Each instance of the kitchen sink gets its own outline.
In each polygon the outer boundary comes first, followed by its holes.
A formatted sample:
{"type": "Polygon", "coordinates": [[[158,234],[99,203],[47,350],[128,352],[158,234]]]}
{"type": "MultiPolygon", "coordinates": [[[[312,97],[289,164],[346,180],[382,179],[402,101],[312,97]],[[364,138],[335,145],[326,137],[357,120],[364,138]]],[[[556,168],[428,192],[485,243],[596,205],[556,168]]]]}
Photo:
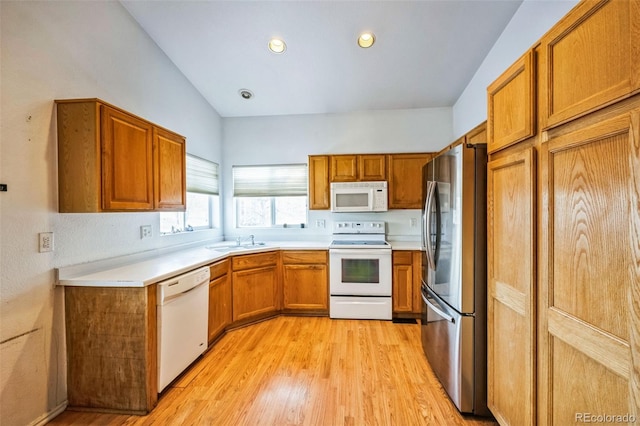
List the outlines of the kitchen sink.
{"type": "Polygon", "coordinates": [[[233,245],[217,245],[205,246],[205,248],[225,253],[233,251],[244,250],[255,248],[260,248],[266,245],[264,242],[257,242],[253,244],[244,244],[238,245],[234,243],[233,245]]]}

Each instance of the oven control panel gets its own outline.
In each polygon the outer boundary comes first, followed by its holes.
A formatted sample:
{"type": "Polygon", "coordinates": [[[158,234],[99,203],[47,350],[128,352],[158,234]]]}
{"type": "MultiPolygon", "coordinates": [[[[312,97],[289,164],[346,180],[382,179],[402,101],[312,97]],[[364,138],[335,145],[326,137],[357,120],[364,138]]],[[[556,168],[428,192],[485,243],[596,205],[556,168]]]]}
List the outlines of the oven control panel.
{"type": "Polygon", "coordinates": [[[385,234],[386,230],[386,223],[382,221],[344,221],[342,222],[334,222],[334,234],[385,234]]]}

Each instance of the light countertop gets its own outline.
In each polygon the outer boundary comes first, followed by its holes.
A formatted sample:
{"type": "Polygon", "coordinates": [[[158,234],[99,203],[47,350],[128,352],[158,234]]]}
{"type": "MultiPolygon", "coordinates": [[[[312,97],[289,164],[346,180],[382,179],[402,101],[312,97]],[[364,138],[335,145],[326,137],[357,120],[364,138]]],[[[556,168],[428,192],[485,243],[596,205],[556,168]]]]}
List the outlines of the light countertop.
{"type": "MultiPolygon", "coordinates": [[[[233,242],[227,241],[162,253],[154,253],[125,256],[116,260],[99,261],[80,265],[58,268],[58,285],[65,286],[110,287],[144,287],[210,264],[234,255],[257,253],[275,250],[328,250],[330,241],[286,241],[268,242],[263,245],[235,248],[233,242]]],[[[405,241],[390,242],[393,250],[420,250],[420,242],[405,241]]]]}

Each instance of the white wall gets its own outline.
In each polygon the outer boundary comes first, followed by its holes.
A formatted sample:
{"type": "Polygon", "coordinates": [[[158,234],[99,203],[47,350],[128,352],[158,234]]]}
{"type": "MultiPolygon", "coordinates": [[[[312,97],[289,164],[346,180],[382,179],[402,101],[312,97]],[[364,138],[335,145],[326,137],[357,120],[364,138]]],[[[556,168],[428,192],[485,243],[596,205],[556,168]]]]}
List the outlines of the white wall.
{"type": "MultiPolygon", "coordinates": [[[[225,237],[230,238],[239,235],[255,234],[258,239],[300,239],[323,236],[328,237],[330,233],[330,222],[338,217],[342,220],[352,219],[349,215],[331,213],[324,211],[309,211],[309,229],[291,229],[272,231],[263,229],[251,230],[239,230],[234,227],[231,169],[232,165],[307,163],[310,154],[425,152],[437,151],[452,141],[452,125],[451,108],[432,108],[426,109],[392,110],[357,112],[346,114],[324,114],[234,118],[223,118],[223,155],[222,182],[224,195],[225,237]],[[315,228],[315,219],[325,219],[325,228],[315,228]]],[[[391,232],[396,235],[418,235],[418,228],[409,229],[409,217],[419,217],[419,212],[396,212],[370,214],[370,220],[383,220],[389,223],[391,232]]]]}
{"type": "Polygon", "coordinates": [[[514,62],[530,48],[561,18],[579,1],[575,0],[524,0],[522,4],[490,51],[453,107],[453,129],[454,137],[458,138],[480,123],[487,119],[487,101],[486,88],[514,62]]]}
{"type": "Polygon", "coordinates": [[[221,234],[220,230],[204,234],[158,237],[159,213],[117,214],[57,214],[57,171],[54,99],[88,97],[97,97],[186,136],[188,151],[217,162],[221,161],[221,119],[118,2],[24,1],[15,2],[3,0],[0,4],[1,58],[1,79],[0,182],[8,184],[8,192],[0,193],[0,417],[3,425],[22,425],[37,422],[61,406],[66,401],[66,374],[62,290],[54,287],[54,268],[77,263],[163,247],[221,234]],[[38,253],[38,232],[54,231],[55,249],[54,253],[38,253]],[[156,236],[145,240],[139,239],[139,226],[152,223],[156,236]]]}

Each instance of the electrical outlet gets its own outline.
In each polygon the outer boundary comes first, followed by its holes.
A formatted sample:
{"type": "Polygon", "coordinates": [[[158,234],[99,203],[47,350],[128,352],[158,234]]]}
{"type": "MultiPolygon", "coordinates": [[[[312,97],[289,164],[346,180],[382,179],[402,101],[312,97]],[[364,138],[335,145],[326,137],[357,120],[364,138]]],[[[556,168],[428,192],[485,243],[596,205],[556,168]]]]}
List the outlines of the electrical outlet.
{"type": "Polygon", "coordinates": [[[415,228],[417,227],[418,219],[416,218],[410,218],[410,226],[411,228],[415,228]]]}
{"type": "Polygon", "coordinates": [[[316,228],[325,228],[325,220],[321,219],[319,219],[315,221],[315,224],[316,228]]]}
{"type": "Polygon", "coordinates": [[[54,247],[54,236],[53,232],[45,232],[43,233],[39,233],[39,252],[43,253],[44,252],[49,252],[53,251],[54,247]]]}
{"type": "Polygon", "coordinates": [[[152,226],[150,225],[145,225],[140,227],[140,238],[143,239],[152,237],[152,226]]]}

